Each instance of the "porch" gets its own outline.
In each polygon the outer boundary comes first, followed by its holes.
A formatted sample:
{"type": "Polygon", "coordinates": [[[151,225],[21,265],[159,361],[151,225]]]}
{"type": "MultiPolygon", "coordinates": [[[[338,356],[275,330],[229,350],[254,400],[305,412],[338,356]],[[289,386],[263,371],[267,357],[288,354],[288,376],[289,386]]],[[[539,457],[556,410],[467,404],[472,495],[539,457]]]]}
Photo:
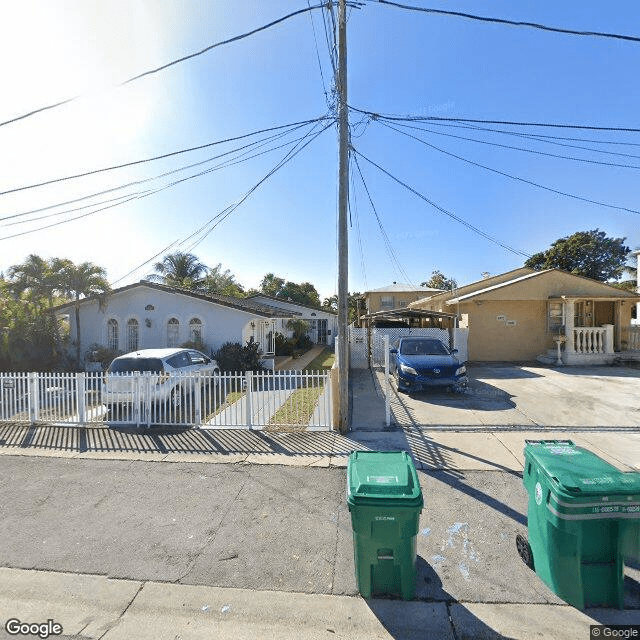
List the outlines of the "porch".
{"type": "Polygon", "coordinates": [[[539,361],[549,364],[564,365],[609,365],[619,361],[640,361],[640,326],[630,324],[630,304],[618,299],[592,298],[563,297],[549,301],[549,330],[555,333],[554,341],[555,347],[549,349],[545,355],[538,357],[539,361]]]}

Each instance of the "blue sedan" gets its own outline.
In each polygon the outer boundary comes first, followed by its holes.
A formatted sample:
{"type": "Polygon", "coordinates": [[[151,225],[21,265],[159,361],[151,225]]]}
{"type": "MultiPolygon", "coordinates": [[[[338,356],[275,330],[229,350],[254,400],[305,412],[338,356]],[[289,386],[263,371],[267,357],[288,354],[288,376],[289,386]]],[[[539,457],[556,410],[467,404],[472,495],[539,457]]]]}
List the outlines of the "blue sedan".
{"type": "Polygon", "coordinates": [[[397,347],[391,350],[392,358],[391,370],[396,380],[398,391],[406,392],[433,387],[450,387],[457,390],[465,389],[468,385],[468,380],[465,366],[456,358],[457,350],[450,350],[439,340],[431,338],[413,337],[400,338],[397,347]]]}

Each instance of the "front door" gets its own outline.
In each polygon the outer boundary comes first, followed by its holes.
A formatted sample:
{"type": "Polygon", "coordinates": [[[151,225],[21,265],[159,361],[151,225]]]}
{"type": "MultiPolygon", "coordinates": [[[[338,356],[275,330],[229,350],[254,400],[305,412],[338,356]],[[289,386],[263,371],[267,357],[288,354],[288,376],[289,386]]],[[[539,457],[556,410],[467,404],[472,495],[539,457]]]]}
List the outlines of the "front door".
{"type": "Polygon", "coordinates": [[[318,319],[317,322],[317,344],[327,345],[327,319],[318,319]]]}
{"type": "Polygon", "coordinates": [[[602,326],[606,324],[614,325],[615,323],[614,302],[610,301],[594,301],[594,326],[602,326]]]}

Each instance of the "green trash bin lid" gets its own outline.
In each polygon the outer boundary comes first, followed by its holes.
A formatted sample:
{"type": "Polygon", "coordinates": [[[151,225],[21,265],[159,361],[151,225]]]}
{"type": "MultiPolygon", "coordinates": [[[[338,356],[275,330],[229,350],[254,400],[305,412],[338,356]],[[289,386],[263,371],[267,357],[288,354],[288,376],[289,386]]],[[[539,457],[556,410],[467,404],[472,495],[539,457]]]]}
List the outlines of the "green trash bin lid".
{"type": "Polygon", "coordinates": [[[613,499],[617,496],[636,497],[640,500],[640,473],[621,471],[592,452],[576,445],[571,441],[544,440],[542,441],[526,441],[524,453],[526,461],[535,463],[548,478],[556,493],[560,493],[568,500],[592,496],[601,500],[610,495],[613,499]]]}
{"type": "Polygon", "coordinates": [[[423,508],[423,498],[415,467],[411,458],[406,452],[383,452],[358,451],[350,453],[347,469],[347,501],[349,505],[379,505],[423,508]]]}

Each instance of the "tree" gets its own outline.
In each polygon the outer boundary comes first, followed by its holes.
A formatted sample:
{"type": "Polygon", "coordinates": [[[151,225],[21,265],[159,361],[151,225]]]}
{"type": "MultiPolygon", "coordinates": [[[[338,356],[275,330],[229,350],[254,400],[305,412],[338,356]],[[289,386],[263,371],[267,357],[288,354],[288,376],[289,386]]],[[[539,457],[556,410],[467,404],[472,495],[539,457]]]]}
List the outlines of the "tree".
{"type": "Polygon", "coordinates": [[[102,296],[109,292],[110,287],[106,278],[106,271],[101,267],[89,262],[86,262],[76,266],[71,261],[67,261],[63,271],[64,275],[64,287],[67,294],[74,298],[75,303],[74,307],[75,313],[76,337],[76,366],[80,366],[81,329],[80,324],[80,307],[79,302],[82,297],[97,295],[102,296]]]}
{"type": "Polygon", "coordinates": [[[337,312],[338,306],[338,295],[334,295],[324,299],[322,306],[325,309],[332,312],[337,312]]]}
{"type": "Polygon", "coordinates": [[[18,296],[25,293],[35,302],[46,300],[49,307],[53,306],[55,294],[64,294],[64,280],[63,271],[69,261],[58,258],[46,260],[35,254],[30,254],[24,262],[10,267],[8,273],[11,290],[18,296]]]}
{"type": "Polygon", "coordinates": [[[201,288],[205,293],[229,296],[234,297],[244,297],[245,293],[244,287],[235,280],[235,276],[227,269],[223,271],[221,262],[214,267],[210,269],[202,282],[201,288]]]}
{"type": "Polygon", "coordinates": [[[426,281],[421,283],[421,286],[431,288],[449,291],[457,288],[457,281],[452,278],[447,278],[440,270],[433,270],[430,278],[426,281]]]}
{"type": "Polygon", "coordinates": [[[260,284],[260,292],[266,295],[277,297],[281,289],[285,283],[284,279],[280,278],[276,276],[272,273],[267,273],[263,278],[260,284]]]}
{"type": "MultiPolygon", "coordinates": [[[[360,292],[348,293],[348,321],[352,322],[357,318],[360,311],[361,311],[359,303],[363,296],[360,292]]],[[[332,312],[337,313],[338,309],[338,295],[334,295],[324,299],[322,306],[322,308],[332,312]]]]}
{"type": "MultiPolygon", "coordinates": [[[[40,369],[51,370],[59,368],[63,357],[63,346],[60,334],[61,328],[55,316],[47,311],[48,299],[46,295],[38,297],[35,292],[38,287],[28,287],[21,291],[17,284],[0,277],[0,370],[31,371],[40,369]]],[[[13,267],[9,270],[19,276],[20,269],[13,267]]]]}
{"type": "Polygon", "coordinates": [[[606,236],[605,232],[596,229],[589,231],[577,232],[567,237],[561,238],[555,241],[547,251],[537,253],[525,262],[525,266],[537,270],[556,268],[578,275],[605,282],[612,279],[617,279],[623,274],[625,265],[630,249],[624,244],[627,238],[611,238],[606,236]]]}
{"type": "Polygon", "coordinates": [[[267,273],[263,278],[260,284],[260,292],[266,295],[283,299],[303,305],[320,308],[321,306],[319,295],[314,285],[308,282],[304,282],[300,284],[285,280],[271,273],[267,273]]]}
{"type": "Polygon", "coordinates": [[[148,280],[159,282],[169,286],[180,287],[190,289],[197,289],[202,285],[204,276],[208,270],[207,266],[200,262],[194,254],[181,252],[175,252],[165,256],[161,261],[154,264],[154,268],[155,272],[147,276],[148,280]]]}

